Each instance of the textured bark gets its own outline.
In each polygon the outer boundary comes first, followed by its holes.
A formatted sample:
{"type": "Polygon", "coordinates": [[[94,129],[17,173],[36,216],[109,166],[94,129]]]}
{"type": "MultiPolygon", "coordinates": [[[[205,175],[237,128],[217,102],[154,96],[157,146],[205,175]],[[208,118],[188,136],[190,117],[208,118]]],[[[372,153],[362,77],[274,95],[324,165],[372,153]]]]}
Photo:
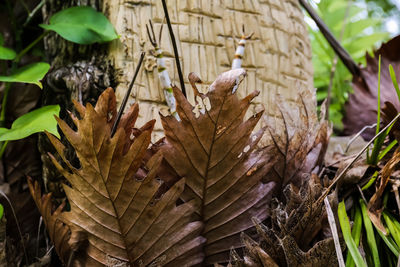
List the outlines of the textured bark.
{"type": "MultiPolygon", "coordinates": [[[[72,125],[66,110],[73,111],[72,99],[79,100],[84,103],[95,103],[98,97],[103,90],[110,86],[114,86],[112,79],[114,72],[107,58],[108,50],[108,44],[80,45],[75,44],[66,40],[54,33],[50,33],[45,39],[45,50],[48,61],[51,65],[51,69],[47,75],[44,84],[44,91],[43,104],[58,104],[62,107],[60,117],[68,121],[72,125]]],[[[39,139],[39,147],[42,154],[42,160],[44,164],[43,171],[43,177],[46,188],[53,193],[55,197],[63,197],[64,193],[60,183],[61,175],[53,166],[47,154],[49,152],[55,152],[48,140],[43,134],[39,139]]],[[[66,1],[48,0],[42,10],[44,22],[48,23],[49,18],[55,13],[63,9],[73,6],[82,5],[91,6],[97,10],[101,10],[101,0],[70,0],[66,1]]],[[[70,158],[73,158],[72,149],[68,149],[70,158]]]]}
{"type": "MultiPolygon", "coordinates": [[[[204,92],[219,74],[231,68],[237,42],[241,35],[243,24],[248,33],[254,32],[252,39],[247,41],[242,67],[246,69],[248,74],[244,84],[245,90],[241,90],[238,97],[244,97],[256,88],[260,93],[248,110],[247,116],[252,115],[261,110],[263,104],[266,111],[265,115],[274,116],[279,113],[275,101],[278,94],[291,105],[296,106],[295,100],[299,91],[310,90],[313,94],[311,51],[306,27],[297,0],[200,0],[181,1],[169,0],[167,2],[173,29],[176,36],[188,94],[189,101],[194,105],[194,96],[186,77],[191,72],[197,73],[204,83],[199,90],[204,92]]],[[[163,133],[158,112],[166,113],[168,109],[158,77],[155,58],[151,53],[153,48],[148,39],[145,26],[151,18],[157,35],[164,18],[163,9],[159,0],[134,1],[130,0],[70,0],[66,1],[48,0],[43,10],[45,21],[52,14],[63,8],[75,5],[89,5],[104,12],[116,29],[121,37],[110,44],[83,46],[73,44],[52,33],[45,40],[46,52],[52,67],[45,85],[45,104],[61,103],[63,109],[72,109],[71,98],[78,99],[81,89],[83,102],[94,102],[100,92],[108,86],[115,87],[117,96],[117,102],[120,103],[131,79],[141,51],[147,52],[144,66],[137,79],[127,106],[139,101],[141,109],[138,121],[139,125],[148,120],[157,119],[152,138],[155,142],[163,133]]],[[[173,57],[173,51],[166,26],[160,43],[166,57],[166,65],[173,83],[179,84],[173,57]]],[[[45,180],[51,180],[48,184],[50,191],[63,190],[58,186],[59,174],[52,168],[46,153],[42,153],[45,164],[44,173],[45,180]]],[[[42,152],[51,151],[51,146],[41,139],[42,152]]],[[[267,133],[259,144],[266,145],[267,133]]],[[[263,118],[257,127],[266,125],[263,118]]],[[[65,119],[65,114],[60,115],[65,119]]]]}
{"type": "MultiPolygon", "coordinates": [[[[172,25],[176,37],[189,100],[193,105],[194,101],[193,92],[190,88],[187,76],[191,71],[197,73],[204,83],[204,90],[221,73],[231,68],[237,42],[242,34],[242,24],[248,33],[254,32],[252,39],[247,42],[242,66],[249,73],[245,84],[246,90],[242,90],[239,96],[244,97],[256,89],[260,91],[260,96],[255,99],[247,114],[253,114],[260,110],[263,103],[268,115],[278,114],[275,104],[275,96],[280,93],[286,101],[294,101],[298,91],[313,90],[311,53],[307,30],[297,0],[190,0],[186,1],[168,0],[167,4],[172,25]]],[[[139,122],[157,118],[153,139],[163,134],[158,114],[159,110],[167,110],[163,92],[158,79],[154,56],[149,53],[153,48],[147,36],[145,24],[151,19],[155,25],[156,34],[158,34],[164,15],[161,1],[157,0],[134,1],[130,0],[103,0],[103,10],[112,22],[121,38],[112,42],[109,57],[114,63],[117,75],[118,86],[116,90],[118,103],[122,100],[132,76],[141,51],[147,51],[145,67],[138,78],[129,103],[140,102],[142,111],[139,117],[139,122]]],[[[179,84],[173,57],[173,51],[166,26],[164,28],[161,43],[161,47],[165,54],[171,79],[175,84],[179,84]]]]}

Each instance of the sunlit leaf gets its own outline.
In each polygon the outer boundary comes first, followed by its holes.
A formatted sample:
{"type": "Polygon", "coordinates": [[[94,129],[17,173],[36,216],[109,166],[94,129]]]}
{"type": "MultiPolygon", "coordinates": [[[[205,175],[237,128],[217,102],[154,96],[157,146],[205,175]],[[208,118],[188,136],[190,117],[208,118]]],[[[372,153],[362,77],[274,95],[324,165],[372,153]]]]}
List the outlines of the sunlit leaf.
{"type": "Polygon", "coordinates": [[[32,134],[44,131],[48,131],[57,136],[59,136],[57,129],[57,124],[54,115],[59,115],[60,107],[57,105],[52,105],[50,106],[45,106],[30,112],[22,116],[15,120],[10,129],[4,128],[0,128],[0,141],[12,140],[16,140],[24,138],[32,134]]]}
{"type": "Polygon", "coordinates": [[[107,42],[118,38],[113,26],[103,14],[88,6],[77,6],[79,7],[74,7],[63,10],[53,15],[50,19],[50,24],[41,24],[39,25],[45,29],[55,31],[67,40],[80,44],[90,44],[107,42]]]}
{"type": "Polygon", "coordinates": [[[350,23],[346,26],[343,38],[351,38],[357,35],[360,35],[360,33],[362,34],[365,29],[378,25],[381,21],[382,20],[371,18],[366,18],[368,19],[363,19],[350,23]]]}
{"type": "Polygon", "coordinates": [[[15,51],[11,49],[0,45],[0,59],[3,60],[12,60],[16,57],[16,53],[15,51]]]}
{"type": "Polygon", "coordinates": [[[46,63],[42,62],[38,62],[36,63],[30,64],[21,68],[17,69],[14,73],[8,76],[0,76],[0,81],[5,82],[15,82],[30,83],[35,84],[42,88],[42,85],[40,81],[45,75],[48,71],[50,67],[50,65],[46,63]]]}
{"type": "Polygon", "coordinates": [[[352,54],[361,53],[359,54],[364,55],[366,50],[374,45],[378,42],[383,40],[388,37],[388,33],[380,32],[376,32],[378,33],[374,33],[358,38],[356,41],[352,40],[354,41],[349,40],[347,48],[349,53],[352,54]]]}
{"type": "Polygon", "coordinates": [[[207,94],[200,94],[195,87],[196,106],[192,106],[177,87],[173,88],[177,104],[177,111],[182,121],[177,121],[174,116],[160,117],[164,129],[167,143],[165,150],[165,159],[180,176],[186,178],[186,186],[181,198],[186,201],[193,200],[196,204],[196,215],[205,225],[202,235],[207,239],[204,250],[206,264],[211,264],[228,261],[231,248],[238,248],[243,246],[240,237],[240,233],[254,229],[252,217],[262,221],[269,215],[263,211],[269,200],[269,196],[274,188],[272,183],[264,183],[260,180],[269,172],[276,159],[271,158],[272,152],[267,148],[262,151],[257,151],[257,145],[264,131],[263,129],[252,133],[255,126],[261,117],[262,111],[244,121],[244,117],[252,99],[259,94],[257,90],[241,100],[233,91],[239,84],[246,73],[243,69],[235,69],[221,74],[210,86],[207,94]]]}
{"type": "Polygon", "coordinates": [[[201,247],[205,240],[199,235],[202,229],[202,222],[193,221],[191,215],[194,209],[193,201],[177,205],[176,203],[185,185],[184,178],[170,188],[160,197],[157,192],[162,182],[156,178],[162,157],[159,152],[146,161],[144,158],[151,140],[151,134],[155,120],[150,121],[139,129],[133,128],[138,115],[138,105],[133,105],[120,121],[115,135],[111,139],[111,128],[117,118],[116,101],[113,89],[109,88],[102,93],[95,107],[89,104],[85,107],[75,101],[75,107],[83,119],[72,118],[76,126],[76,131],[70,128],[67,123],[57,118],[60,128],[75,151],[80,164],[80,168],[75,168],[66,157],[64,145],[55,137],[47,132],[48,137],[63,161],[63,166],[51,155],[52,162],[70,183],[63,186],[70,204],[69,212],[61,212],[62,208],[51,214],[51,203],[49,195],[42,197],[38,186],[30,185],[31,192],[44,219],[60,259],[68,266],[166,266],[191,266],[201,263],[204,256],[201,252],[201,247]],[[80,247],[80,252],[71,258],[70,249],[76,250],[80,247]],[[65,235],[65,227],[69,228],[71,235],[65,235]],[[133,130],[136,136],[131,137],[133,130]],[[64,240],[59,237],[64,234],[64,240]]]}

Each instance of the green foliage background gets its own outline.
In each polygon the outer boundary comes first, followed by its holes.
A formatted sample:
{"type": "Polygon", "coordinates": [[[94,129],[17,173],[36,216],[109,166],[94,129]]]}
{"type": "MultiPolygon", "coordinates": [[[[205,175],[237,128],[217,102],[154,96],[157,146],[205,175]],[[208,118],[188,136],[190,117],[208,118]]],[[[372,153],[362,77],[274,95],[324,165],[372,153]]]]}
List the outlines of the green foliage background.
{"type": "MultiPolygon", "coordinates": [[[[390,38],[390,34],[384,29],[383,24],[385,17],[381,14],[386,14],[388,18],[396,8],[390,1],[370,1],[360,0],[356,1],[346,0],[322,0],[313,6],[335,36],[356,62],[365,65],[365,53],[370,52],[384,41],[386,41],[390,38]]],[[[317,89],[317,99],[320,104],[328,95],[328,90],[332,78],[331,97],[331,101],[329,109],[329,118],[333,123],[335,131],[339,132],[343,129],[342,121],[344,105],[352,91],[351,84],[352,76],[341,61],[337,59],[334,52],[319,30],[314,27],[309,22],[310,27],[309,29],[313,55],[314,75],[314,85],[317,89]],[[333,63],[337,60],[337,64],[333,63]]]]}

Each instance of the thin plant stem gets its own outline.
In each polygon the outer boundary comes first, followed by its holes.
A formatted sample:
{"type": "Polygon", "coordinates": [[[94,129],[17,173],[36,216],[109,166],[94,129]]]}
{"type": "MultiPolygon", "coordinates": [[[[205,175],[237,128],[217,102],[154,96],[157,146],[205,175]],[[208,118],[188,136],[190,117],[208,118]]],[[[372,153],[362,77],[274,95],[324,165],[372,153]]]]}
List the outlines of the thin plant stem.
{"type": "Polygon", "coordinates": [[[328,27],[322,20],[311,6],[307,2],[306,0],[299,0],[300,3],[314,21],[332,48],[350,72],[354,75],[359,76],[360,74],[360,68],[341,44],[337,40],[331,32],[328,27]]]}
{"type": "Polygon", "coordinates": [[[400,116],[399,112],[392,121],[387,125],[376,135],[366,144],[354,158],[340,173],[331,183],[329,186],[317,201],[317,203],[321,203],[328,194],[335,184],[346,174],[349,169],[354,163],[365,151],[375,140],[377,138],[384,132],[394,123],[395,123],[400,116]]]}
{"type": "Polygon", "coordinates": [[[171,40],[174,52],[175,59],[181,88],[183,94],[186,98],[186,92],[184,82],[183,74],[181,69],[178,51],[176,42],[172,27],[169,16],[167,7],[166,2],[165,0],[162,0],[162,3],[166,20],[167,25],[168,27],[171,40]]]}
{"type": "Polygon", "coordinates": [[[10,207],[14,218],[16,222],[17,229],[21,239],[21,243],[23,250],[25,258],[26,263],[27,267],[29,264],[28,257],[24,243],[22,232],[16,215],[15,210],[10,200],[7,195],[6,195],[4,191],[0,190],[0,195],[1,195],[5,198],[8,203],[10,207]]]}
{"type": "Polygon", "coordinates": [[[1,107],[0,118],[0,127],[5,127],[5,121],[6,105],[9,91],[11,87],[11,83],[8,83],[8,81],[5,85],[1,107]]]}
{"type": "Polygon", "coordinates": [[[376,130],[376,134],[379,132],[380,128],[381,104],[381,92],[380,88],[381,76],[381,55],[379,55],[378,72],[378,86],[377,107],[377,119],[376,130]]]}
{"type": "Polygon", "coordinates": [[[141,66],[145,55],[145,52],[142,52],[137,66],[132,80],[127,91],[121,104],[120,108],[118,112],[117,117],[113,125],[111,132],[111,137],[113,137],[115,133],[119,122],[123,113],[128,100],[130,94],[137,76],[139,72],[141,66]]]}
{"type": "Polygon", "coordinates": [[[46,0],[41,0],[41,2],[30,12],[29,13],[29,14],[26,20],[23,25],[23,27],[26,27],[28,24],[36,14],[42,7],[45,4],[46,0]]]}
{"type": "Polygon", "coordinates": [[[1,160],[3,156],[7,145],[9,141],[8,139],[7,141],[1,142],[0,155],[0,160],[1,160]]]}
{"type": "Polygon", "coordinates": [[[24,55],[29,51],[40,41],[50,32],[46,30],[37,38],[26,47],[20,52],[18,54],[14,60],[17,64],[22,57],[24,55]]]}

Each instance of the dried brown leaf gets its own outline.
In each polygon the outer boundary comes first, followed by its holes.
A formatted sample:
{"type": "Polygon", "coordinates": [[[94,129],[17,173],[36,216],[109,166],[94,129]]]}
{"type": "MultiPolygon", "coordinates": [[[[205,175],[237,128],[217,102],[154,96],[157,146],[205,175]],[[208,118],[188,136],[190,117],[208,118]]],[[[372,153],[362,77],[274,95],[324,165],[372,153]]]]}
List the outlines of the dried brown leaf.
{"type": "MultiPolygon", "coordinates": [[[[366,53],[366,58],[367,66],[361,69],[361,75],[357,77],[354,76],[352,81],[354,93],[349,96],[349,100],[345,105],[345,115],[343,119],[344,128],[343,133],[349,135],[357,133],[365,126],[376,123],[377,117],[377,101],[378,75],[379,55],[381,55],[381,103],[390,102],[396,110],[400,110],[400,104],[389,73],[389,64],[392,64],[396,72],[396,76],[398,81],[400,80],[400,53],[397,52],[400,45],[400,36],[397,36],[381,46],[375,53],[373,57],[366,53]]],[[[375,135],[375,129],[366,129],[362,135],[364,139],[369,140],[375,135]]]]}
{"type": "Polygon", "coordinates": [[[324,120],[324,110],[321,111],[321,120],[317,120],[316,105],[315,97],[309,92],[304,92],[298,96],[294,106],[278,97],[278,107],[280,111],[280,120],[278,120],[274,117],[267,117],[266,121],[273,143],[278,150],[280,159],[275,164],[268,178],[278,183],[279,188],[285,188],[287,184],[292,183],[299,187],[301,186],[302,182],[312,171],[316,172],[321,167],[325,153],[327,149],[329,138],[331,131],[327,121],[324,120]],[[282,125],[276,125],[277,120],[282,122],[282,125]]]}
{"type": "Polygon", "coordinates": [[[377,190],[371,198],[367,206],[369,216],[371,220],[374,224],[381,232],[386,234],[386,230],[384,226],[381,221],[381,217],[383,209],[382,200],[382,196],[391,176],[391,175],[400,161],[400,148],[397,148],[393,155],[383,168],[376,184],[377,190]]]}
{"type": "Polygon", "coordinates": [[[28,183],[31,194],[39,210],[42,215],[45,225],[48,230],[49,236],[54,245],[55,249],[57,253],[60,257],[62,261],[67,262],[69,258],[72,253],[72,249],[68,242],[70,238],[70,228],[64,224],[59,216],[61,213],[66,203],[61,204],[54,212],[52,210],[51,193],[42,196],[40,187],[37,181],[34,182],[30,179],[28,179],[28,183]]]}
{"type": "Polygon", "coordinates": [[[171,116],[161,118],[166,137],[166,146],[164,150],[165,159],[181,177],[186,177],[187,184],[181,198],[186,201],[195,200],[197,218],[206,224],[202,234],[207,240],[204,250],[206,257],[206,263],[228,262],[231,247],[237,248],[243,246],[240,239],[240,233],[253,227],[252,217],[264,220],[268,215],[266,208],[270,200],[273,183],[264,184],[260,181],[276,160],[271,159],[270,149],[257,150],[257,144],[263,133],[263,128],[252,135],[252,131],[261,117],[262,111],[243,122],[243,119],[252,99],[259,94],[255,92],[240,100],[234,93],[245,73],[243,68],[226,72],[218,76],[206,95],[199,93],[196,97],[196,106],[192,106],[178,88],[174,88],[174,92],[177,103],[177,111],[182,121],[178,121],[171,116]]]}
{"type": "Polygon", "coordinates": [[[180,180],[160,198],[155,198],[161,182],[156,176],[162,158],[160,152],[153,156],[143,165],[144,157],[149,145],[154,121],[148,123],[140,129],[135,129],[134,125],[138,112],[138,107],[134,105],[123,118],[113,138],[109,137],[116,114],[116,105],[114,91],[109,87],[100,97],[94,109],[89,103],[85,108],[78,103],[74,103],[82,119],[72,118],[78,129],[74,131],[63,121],[58,119],[59,126],[75,151],[80,163],[80,168],[76,168],[69,162],[64,153],[64,147],[58,139],[48,133],[50,140],[63,160],[67,167],[64,167],[52,157],[53,162],[72,186],[63,185],[71,207],[70,211],[61,213],[58,217],[70,228],[71,234],[68,244],[75,251],[71,266],[145,266],[150,265],[181,266],[198,264],[204,260],[201,248],[205,238],[199,236],[203,226],[201,222],[192,220],[191,215],[195,209],[193,201],[176,206],[176,202],[183,191],[185,180],[180,180]]]}
{"type": "MultiPolygon", "coordinates": [[[[277,201],[271,217],[264,222],[270,226],[267,226],[259,221],[254,220],[259,238],[260,238],[258,245],[274,262],[280,266],[335,266],[337,262],[333,239],[329,237],[328,239],[318,240],[319,235],[324,229],[326,222],[326,214],[322,204],[316,201],[322,193],[323,189],[316,175],[312,175],[309,180],[304,181],[302,186],[298,188],[292,184],[286,186],[284,193],[285,199],[285,203],[277,201]]],[[[253,261],[261,261],[264,257],[262,253],[256,257],[254,251],[255,245],[250,242],[246,242],[247,256],[253,258],[253,261]]]]}

